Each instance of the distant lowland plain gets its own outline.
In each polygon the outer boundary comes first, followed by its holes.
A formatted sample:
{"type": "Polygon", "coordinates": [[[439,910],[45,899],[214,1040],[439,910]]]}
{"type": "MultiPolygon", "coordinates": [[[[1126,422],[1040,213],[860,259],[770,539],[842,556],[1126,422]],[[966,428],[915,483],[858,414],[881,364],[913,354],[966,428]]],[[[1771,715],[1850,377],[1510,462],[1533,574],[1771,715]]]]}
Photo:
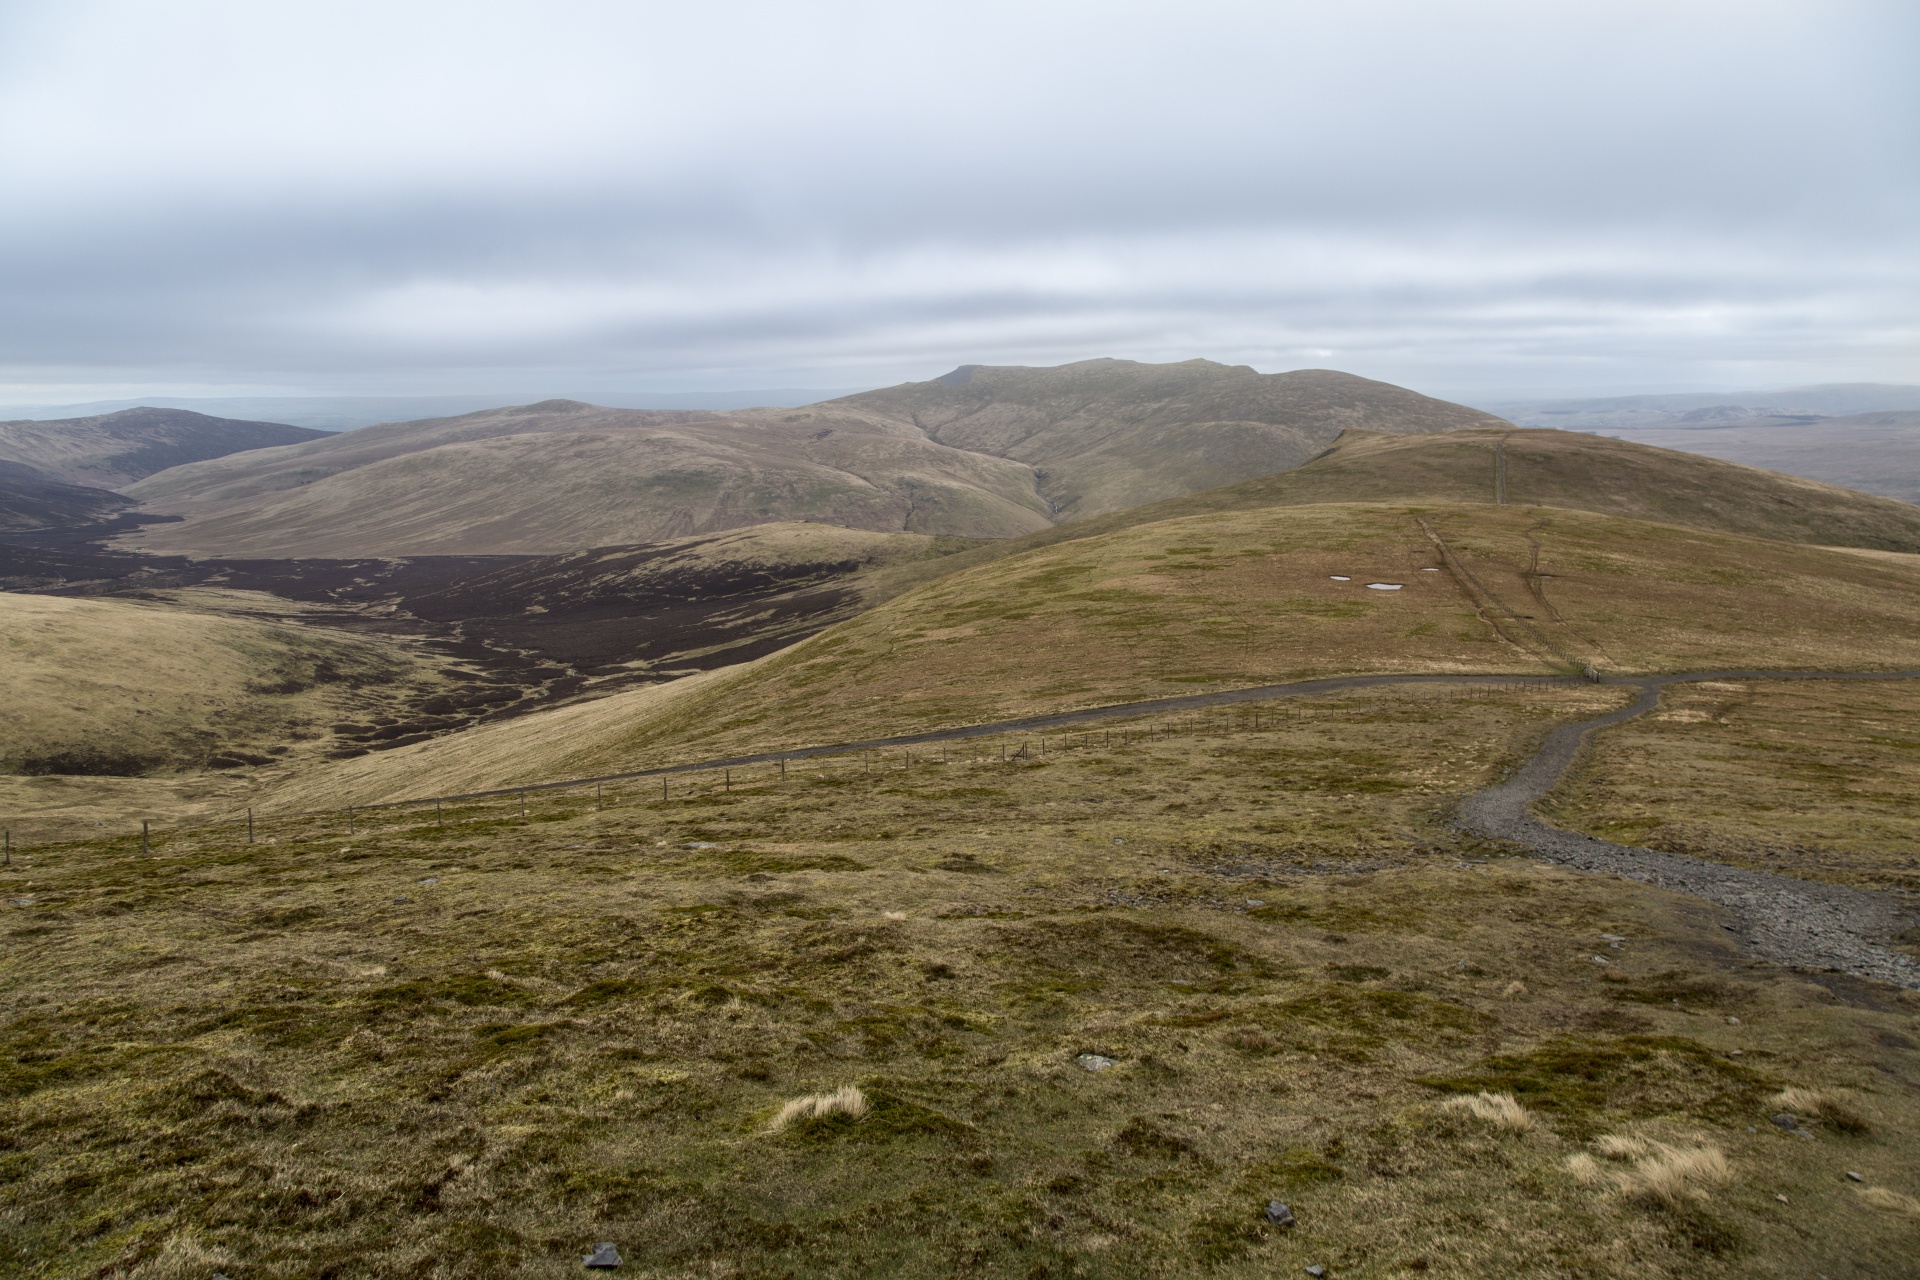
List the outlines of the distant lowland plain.
{"type": "Polygon", "coordinates": [[[1844,383],[1751,393],[1459,404],[1338,371],[1094,360],[1051,368],[964,365],[929,381],[826,397],[364,401],[88,405],[0,424],[0,1274],[46,1277],[558,1277],[608,1243],[642,1276],[1905,1276],[1920,1250],[1920,387],[1844,383]]]}

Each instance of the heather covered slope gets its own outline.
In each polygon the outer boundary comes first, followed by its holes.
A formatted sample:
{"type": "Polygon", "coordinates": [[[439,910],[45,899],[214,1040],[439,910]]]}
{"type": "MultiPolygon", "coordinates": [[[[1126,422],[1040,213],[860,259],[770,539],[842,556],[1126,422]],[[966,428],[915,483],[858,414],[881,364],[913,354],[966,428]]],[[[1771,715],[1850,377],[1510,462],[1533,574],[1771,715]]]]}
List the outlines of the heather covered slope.
{"type": "Polygon", "coordinates": [[[1495,416],[1386,384],[1331,370],[1303,370],[1271,375],[1199,359],[1161,366],[1103,359],[1050,368],[964,366],[938,379],[845,397],[820,408],[855,407],[913,423],[937,441],[1028,463],[1041,474],[1041,488],[1063,521],[1087,517],[1301,466],[1349,430],[1415,435],[1507,424],[1495,416]]]}
{"type": "Polygon", "coordinates": [[[46,421],[27,420],[0,422],[0,459],[26,464],[70,485],[115,489],[170,468],[231,454],[324,439],[326,432],[274,423],[233,420],[177,409],[144,407],[88,417],[46,421]]]}

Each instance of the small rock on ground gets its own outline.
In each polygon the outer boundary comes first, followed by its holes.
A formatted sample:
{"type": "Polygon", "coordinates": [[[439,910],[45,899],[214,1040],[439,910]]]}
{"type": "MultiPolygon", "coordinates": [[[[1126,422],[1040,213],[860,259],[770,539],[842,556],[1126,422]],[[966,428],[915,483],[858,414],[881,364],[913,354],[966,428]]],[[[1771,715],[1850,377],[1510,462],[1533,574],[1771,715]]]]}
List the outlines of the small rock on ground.
{"type": "Polygon", "coordinates": [[[623,1261],[615,1244],[610,1242],[603,1242],[596,1245],[592,1253],[583,1260],[583,1266],[590,1269],[611,1269],[620,1267],[623,1261]]]}

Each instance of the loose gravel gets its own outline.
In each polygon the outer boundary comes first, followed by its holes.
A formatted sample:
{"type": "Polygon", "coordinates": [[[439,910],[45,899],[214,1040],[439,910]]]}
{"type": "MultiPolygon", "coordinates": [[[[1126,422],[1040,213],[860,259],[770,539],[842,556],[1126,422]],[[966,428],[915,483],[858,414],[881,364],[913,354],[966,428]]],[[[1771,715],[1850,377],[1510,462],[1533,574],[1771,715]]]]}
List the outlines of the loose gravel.
{"type": "Polygon", "coordinates": [[[1508,779],[1469,797],[1461,806],[1458,825],[1475,834],[1516,844],[1549,861],[1586,870],[1617,875],[1700,897],[1726,908],[1732,933],[1752,955],[1780,964],[1846,973],[1920,990],[1920,963],[1881,944],[1914,924],[1910,913],[1891,895],[1732,866],[1696,858],[1613,843],[1569,832],[1542,821],[1530,808],[1562,779],[1590,734],[1653,710],[1665,685],[1708,680],[1810,678],[1835,679],[1911,678],[1920,672],[1837,674],[1756,671],[1700,673],[1608,682],[1638,685],[1641,695],[1626,708],[1550,731],[1536,754],[1508,779]]]}

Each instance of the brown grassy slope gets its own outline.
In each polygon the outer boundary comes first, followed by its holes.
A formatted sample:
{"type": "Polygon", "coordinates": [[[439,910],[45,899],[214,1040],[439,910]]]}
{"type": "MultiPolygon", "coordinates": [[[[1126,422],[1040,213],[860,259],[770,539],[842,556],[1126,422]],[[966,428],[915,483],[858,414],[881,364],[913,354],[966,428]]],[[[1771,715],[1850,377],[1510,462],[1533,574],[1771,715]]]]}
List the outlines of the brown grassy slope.
{"type": "Polygon", "coordinates": [[[1427,433],[1505,425],[1495,416],[1386,384],[1331,370],[1303,370],[1271,375],[1200,359],[1159,366],[1103,358],[1052,368],[965,366],[941,378],[846,397],[819,408],[853,407],[916,425],[934,440],[1027,463],[1040,471],[1042,489],[1064,521],[1079,519],[1294,468],[1320,453],[1344,431],[1361,429],[1385,433],[1427,433]]]}
{"type": "Polygon", "coordinates": [[[1920,681],[1872,683],[1729,682],[1669,688],[1658,712],[1605,732],[1544,807],[1557,823],[1608,839],[1804,876],[1920,892],[1920,681]]]}
{"type": "Polygon", "coordinates": [[[1845,669],[1920,666],[1920,570],[1904,563],[1587,513],[1513,507],[1326,504],[1220,513],[1156,522],[1004,558],[933,581],[762,661],[714,676],[665,702],[630,694],[337,766],[299,783],[289,797],[336,792],[369,799],[504,785],[783,746],[879,736],[1129,700],[1353,672],[1542,672],[1575,670],[1658,671],[1736,665],[1845,669]],[[1370,580],[1404,583],[1399,592],[1367,590],[1370,580]],[[1421,520],[1450,548],[1450,561],[1430,542],[1421,520]]]}
{"type": "Polygon", "coordinates": [[[0,459],[28,464],[67,484],[116,489],[168,468],[231,454],[327,438],[327,433],[283,424],[226,419],[178,409],[142,407],[96,416],[61,420],[0,422],[0,459]]]}
{"type": "Polygon", "coordinates": [[[511,805],[363,816],[352,840],[338,819],[269,825],[251,848],[235,829],[159,838],[150,858],[128,839],[33,852],[0,878],[0,1134],[0,1273],[53,1279],[204,1280],[204,1276],[563,1277],[602,1239],[646,1276],[1053,1277],[1268,1280],[1320,1264],[1336,1276],[1570,1276],[1607,1280],[1909,1275],[1920,1232],[1898,1197],[1917,1194],[1915,1004],[1870,985],[1746,964],[1698,903],[1633,882],[1487,858],[1444,823],[1457,798],[1510,765],[1546,725],[1617,704],[1621,691],[1579,687],[1483,698],[1373,690],[1263,727],[997,761],[996,744],[906,773],[825,760],[723,791],[716,777],[607,795],[534,796],[525,824],[511,805]],[[1724,1150],[1731,1176],[1653,1196],[1568,1166],[1621,1136],[1724,1150]],[[868,1116],[766,1131],[784,1101],[855,1083],[867,1093],[868,1116]],[[1858,1118],[1852,1129],[1808,1115],[1808,1137],[1768,1124],[1782,1087],[1823,1090],[1858,1118]],[[1535,1123],[1508,1131],[1444,1106],[1478,1090],[1515,1093],[1535,1123]],[[1260,1216],[1270,1198],[1293,1205],[1299,1225],[1275,1231],[1260,1216]],[[1075,1061],[1091,1051],[1117,1064],[1094,1074],[1075,1061]]]}
{"type": "Polygon", "coordinates": [[[129,490],[151,509],[188,518],[129,536],[129,546],[202,555],[295,556],[553,553],[614,544],[648,542],[774,521],[813,519],[862,529],[968,536],[1010,536],[1046,526],[1046,510],[1026,466],[932,443],[914,431],[841,413],[827,424],[790,414],[734,415],[617,410],[557,401],[440,420],[367,428],[260,459],[225,460],[172,471],[129,490]]]}
{"type": "Polygon", "coordinates": [[[1794,542],[1920,552],[1920,507],[1793,476],[1646,445],[1572,432],[1508,429],[1497,431],[1465,430],[1438,435],[1388,436],[1353,431],[1312,462],[1297,469],[1082,521],[972,554],[972,559],[1099,534],[1137,524],[1210,512],[1327,502],[1494,502],[1497,444],[1505,458],[1508,504],[1539,504],[1794,542]]]}
{"type": "Polygon", "coordinates": [[[158,605],[0,593],[0,768],[9,773],[131,775],[203,769],[211,763],[302,757],[331,742],[330,723],[354,712],[378,714],[396,697],[423,693],[443,683],[433,671],[397,644],[158,605]]]}

